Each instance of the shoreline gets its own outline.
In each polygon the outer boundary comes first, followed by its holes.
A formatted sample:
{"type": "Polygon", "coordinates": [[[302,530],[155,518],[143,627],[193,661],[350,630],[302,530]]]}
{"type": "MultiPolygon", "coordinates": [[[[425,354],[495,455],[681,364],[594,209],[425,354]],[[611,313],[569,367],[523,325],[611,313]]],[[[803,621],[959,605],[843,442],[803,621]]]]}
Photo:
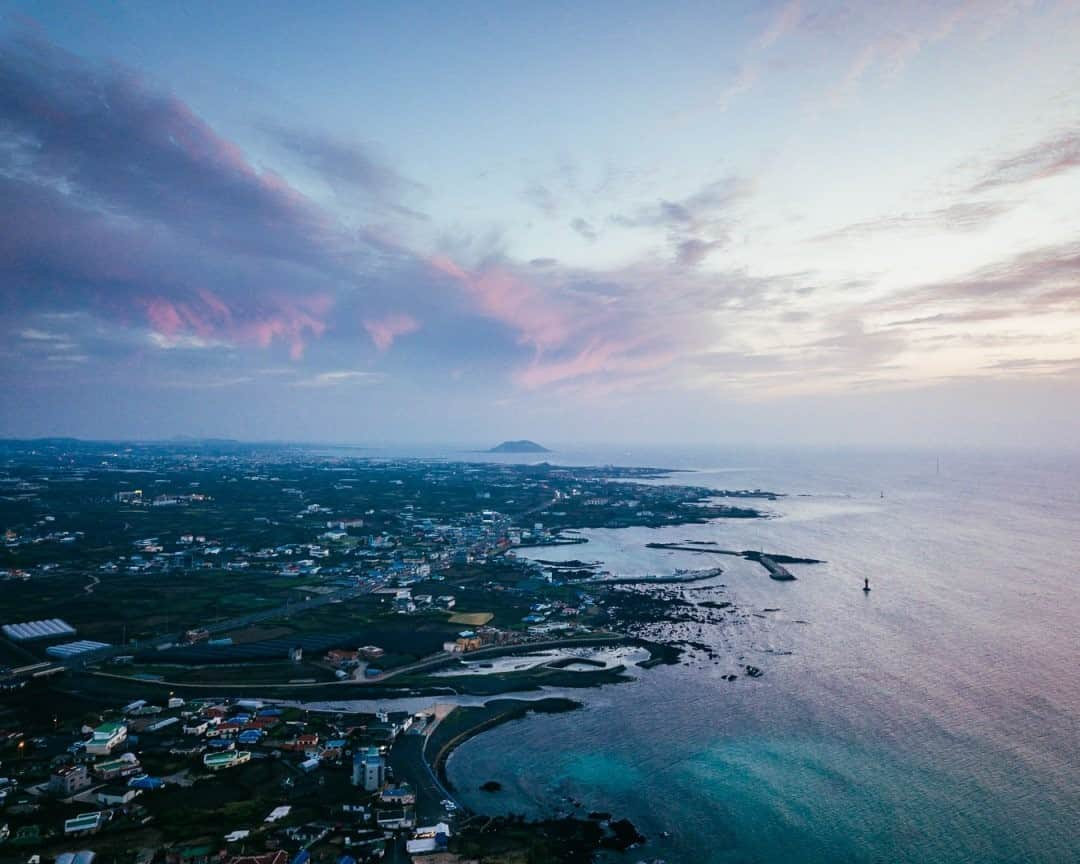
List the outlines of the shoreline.
{"type": "MultiPolygon", "coordinates": [[[[454,751],[468,740],[505,723],[525,718],[531,713],[562,713],[584,708],[583,702],[563,696],[551,696],[530,700],[513,697],[496,696],[477,706],[456,705],[426,736],[421,755],[439,781],[448,791],[454,791],[454,786],[446,773],[446,763],[454,751]],[[433,739],[440,735],[440,730],[445,738],[445,726],[456,715],[461,718],[468,713],[474,717],[473,721],[459,730],[452,729],[449,740],[436,742],[438,749],[433,758],[429,754],[433,739]]],[[[650,657],[635,664],[639,669],[650,669],[656,666],[677,664],[683,652],[681,648],[636,637],[624,637],[623,644],[635,644],[649,651],[650,657]]],[[[603,684],[590,686],[599,689],[603,684]]],[[[564,658],[568,662],[574,658],[564,658]]],[[[620,671],[625,668],[614,667],[620,671]]]]}
{"type": "Polygon", "coordinates": [[[529,701],[511,698],[495,698],[479,706],[457,706],[439,722],[428,736],[422,751],[422,756],[440,782],[451,792],[456,791],[446,772],[447,761],[456,749],[469,740],[484,732],[511,721],[523,719],[531,713],[564,713],[584,708],[582,702],[563,697],[545,697],[535,701],[529,701]],[[440,732],[451,737],[444,741],[439,738],[440,732]],[[433,757],[429,751],[433,745],[438,748],[433,757]],[[473,718],[468,723],[463,720],[466,714],[473,718]],[[460,730],[455,724],[464,724],[460,730]],[[458,714],[458,721],[451,721],[458,714]],[[450,725],[449,732],[444,728],[450,725]]]}
{"type": "MultiPolygon", "coordinates": [[[[648,840],[629,819],[614,819],[610,813],[589,812],[587,818],[571,813],[536,819],[516,819],[513,815],[499,816],[469,807],[459,800],[461,792],[450,780],[447,770],[448,760],[459,747],[475,737],[506,723],[524,719],[530,714],[566,713],[583,709],[583,703],[561,697],[552,697],[532,702],[511,699],[493,700],[482,707],[456,708],[442,719],[424,742],[419,755],[438,784],[452,797],[457,799],[466,820],[459,831],[457,842],[482,843],[485,832],[493,826],[512,828],[530,842],[557,836],[581,857],[573,860],[595,861],[597,854],[604,850],[623,852],[648,840]],[[473,819],[484,821],[478,830],[473,819]],[[437,750],[433,757],[429,751],[433,745],[437,750]]],[[[503,790],[498,781],[487,781],[478,788],[492,795],[498,795],[503,790]]]]}

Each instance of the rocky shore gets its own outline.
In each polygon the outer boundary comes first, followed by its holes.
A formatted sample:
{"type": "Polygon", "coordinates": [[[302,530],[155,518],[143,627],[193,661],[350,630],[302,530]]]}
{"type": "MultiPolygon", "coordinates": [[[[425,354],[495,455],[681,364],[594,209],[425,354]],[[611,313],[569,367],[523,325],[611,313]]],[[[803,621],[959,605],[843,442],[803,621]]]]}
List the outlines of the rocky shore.
{"type": "MultiPolygon", "coordinates": [[[[498,854],[524,848],[535,851],[543,847],[543,857],[529,859],[571,862],[592,862],[601,850],[624,851],[647,841],[629,820],[612,818],[608,813],[591,812],[584,819],[572,814],[552,819],[531,821],[512,815],[493,817],[470,813],[452,843],[453,850],[468,857],[498,854]]],[[[582,706],[573,700],[553,698],[529,702],[509,699],[495,700],[479,707],[458,707],[442,720],[428,738],[422,754],[445,789],[454,790],[446,771],[447,760],[456,748],[474,736],[504,723],[523,718],[530,713],[558,713],[576,710],[582,706]]],[[[502,783],[491,780],[478,787],[492,796],[502,792],[502,783]]],[[[567,800],[568,809],[582,809],[582,802],[567,800]]]]}

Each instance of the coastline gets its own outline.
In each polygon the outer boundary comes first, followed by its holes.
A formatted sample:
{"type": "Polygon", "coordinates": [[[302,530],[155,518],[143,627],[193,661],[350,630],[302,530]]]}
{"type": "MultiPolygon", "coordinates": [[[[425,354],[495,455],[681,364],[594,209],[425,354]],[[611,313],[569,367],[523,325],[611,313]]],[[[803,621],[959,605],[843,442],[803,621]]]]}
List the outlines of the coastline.
{"type": "Polygon", "coordinates": [[[530,713],[562,713],[582,709],[583,703],[563,697],[546,697],[535,701],[500,698],[490,700],[482,706],[457,706],[441,720],[427,737],[423,751],[423,757],[440,782],[450,791],[455,790],[446,773],[446,763],[453,752],[465,742],[486,731],[508,722],[525,718],[530,713]]]}
{"type": "MultiPolygon", "coordinates": [[[[624,851],[647,840],[628,819],[614,819],[610,813],[589,812],[587,819],[571,814],[550,819],[528,820],[512,816],[495,816],[463,808],[466,818],[454,840],[454,847],[470,854],[480,851],[498,835],[516,835],[517,843],[531,847],[537,844],[553,844],[574,856],[573,860],[594,861],[601,850],[624,851]]],[[[420,757],[439,784],[453,798],[457,792],[446,771],[449,757],[468,740],[505,723],[523,719],[531,713],[564,713],[583,709],[583,703],[560,697],[550,697],[530,702],[514,699],[494,699],[482,706],[465,707],[459,706],[444,717],[427,737],[420,751],[420,757]]],[[[499,794],[501,787],[497,782],[480,786],[489,794],[499,794]]]]}

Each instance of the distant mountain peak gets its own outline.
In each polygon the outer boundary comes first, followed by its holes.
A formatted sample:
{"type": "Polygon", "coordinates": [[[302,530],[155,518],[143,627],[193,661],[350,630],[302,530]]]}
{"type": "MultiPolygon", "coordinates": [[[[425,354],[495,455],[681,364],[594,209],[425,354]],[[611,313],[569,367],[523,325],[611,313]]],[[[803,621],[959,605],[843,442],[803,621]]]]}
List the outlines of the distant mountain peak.
{"type": "Polygon", "coordinates": [[[490,448],[487,452],[496,453],[542,453],[553,452],[537,443],[526,439],[512,440],[503,442],[494,447],[490,448]]]}

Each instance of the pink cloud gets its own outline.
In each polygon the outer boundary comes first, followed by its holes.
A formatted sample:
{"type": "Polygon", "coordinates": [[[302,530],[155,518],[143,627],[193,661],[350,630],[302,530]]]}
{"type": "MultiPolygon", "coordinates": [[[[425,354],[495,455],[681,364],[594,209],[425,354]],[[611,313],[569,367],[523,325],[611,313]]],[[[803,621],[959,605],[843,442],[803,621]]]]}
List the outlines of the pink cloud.
{"type": "MultiPolygon", "coordinates": [[[[302,297],[277,300],[277,311],[261,322],[263,329],[260,335],[264,340],[268,329],[270,334],[270,341],[279,337],[290,345],[290,357],[294,360],[301,359],[306,349],[309,337],[319,338],[329,329],[325,320],[334,304],[334,298],[328,294],[314,294],[302,297]]],[[[266,340],[259,344],[268,345],[266,340]]]]}
{"type": "Polygon", "coordinates": [[[420,323],[414,318],[408,314],[394,313],[379,319],[368,319],[363,322],[363,326],[380,352],[388,350],[397,337],[415,332],[421,327],[420,323]]]}
{"type": "Polygon", "coordinates": [[[501,266],[472,273],[445,256],[431,259],[430,266],[459,283],[481,314],[501,322],[516,331],[519,342],[534,347],[532,360],[512,373],[514,383],[527,390],[572,383],[581,387],[618,388],[627,382],[645,380],[675,361],[677,354],[670,342],[677,329],[680,341],[689,338],[697,318],[687,322],[672,307],[661,321],[655,318],[658,286],[649,281],[647,290],[638,290],[630,284],[636,281],[632,274],[620,274],[616,281],[623,284],[618,289],[579,287],[544,291],[501,266]]]}
{"type": "Polygon", "coordinates": [[[197,289],[196,293],[206,306],[217,316],[221,319],[227,321],[231,321],[232,317],[232,312],[225,302],[212,292],[207,289],[197,289]]]}
{"type": "Polygon", "coordinates": [[[429,260],[433,268],[445,274],[462,281],[468,281],[469,275],[450,258],[443,255],[435,255],[429,260]]]}
{"type": "Polygon", "coordinates": [[[266,308],[255,310],[233,309],[211,292],[200,289],[195,300],[185,302],[153,297],[142,301],[147,321],[152,330],[169,341],[191,333],[202,339],[235,344],[251,344],[268,349],[277,339],[289,345],[290,356],[295,360],[301,359],[311,338],[321,337],[328,328],[326,318],[334,302],[329,294],[315,294],[297,298],[271,297],[266,308]]]}
{"type": "Polygon", "coordinates": [[[435,256],[429,260],[434,269],[458,281],[481,314],[507,325],[516,331],[520,342],[531,345],[539,352],[555,348],[566,342],[572,331],[569,317],[538,289],[504,268],[495,266],[476,272],[468,272],[446,256],[435,256]]]}
{"type": "Polygon", "coordinates": [[[170,337],[176,336],[183,328],[185,323],[183,317],[177,308],[169,301],[159,298],[153,298],[145,302],[146,315],[152,329],[163,336],[170,337]]]}

